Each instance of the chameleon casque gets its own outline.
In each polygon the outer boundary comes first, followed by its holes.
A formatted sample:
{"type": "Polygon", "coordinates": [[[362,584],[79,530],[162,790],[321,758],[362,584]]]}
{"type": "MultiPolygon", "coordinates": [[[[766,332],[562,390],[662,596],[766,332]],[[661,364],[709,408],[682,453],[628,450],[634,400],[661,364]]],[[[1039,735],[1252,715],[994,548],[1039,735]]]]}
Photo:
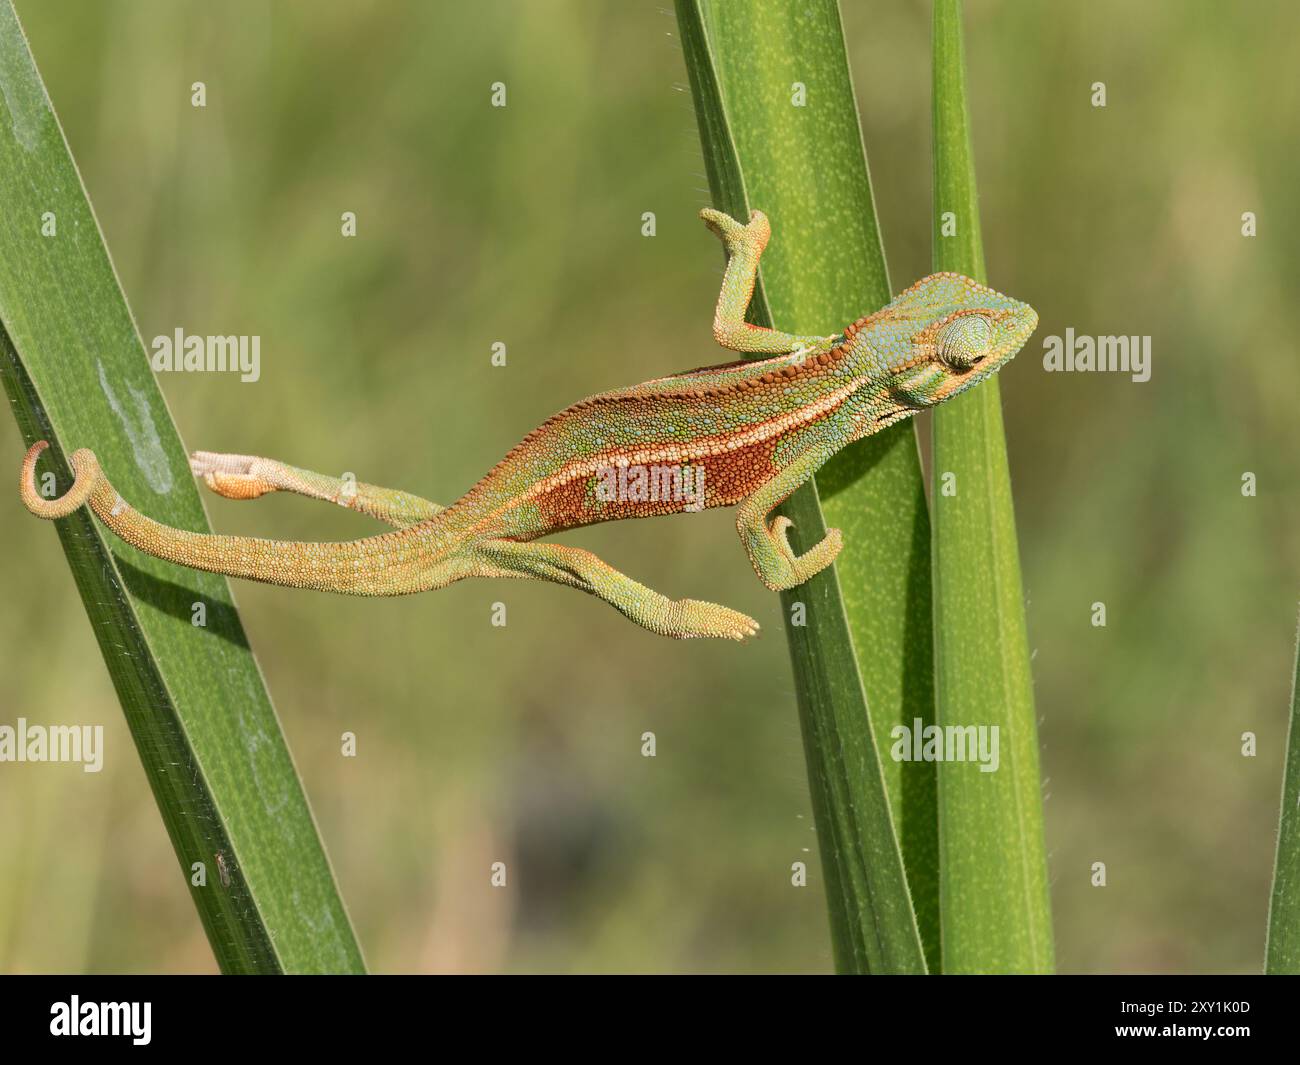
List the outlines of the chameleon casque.
{"type": "Polygon", "coordinates": [[[347,542],[293,542],[189,532],[157,523],[127,505],[109,483],[91,450],[79,449],[71,457],[75,483],[60,499],[46,499],[36,491],[35,465],[47,442],[33,444],[21,467],[20,497],[34,515],[55,520],[86,504],[115,534],[144,552],[185,566],[280,585],[368,596],[393,596],[436,589],[466,577],[536,578],[573,586],[603,599],[640,626],[674,638],[712,637],[742,640],[757,633],[758,622],[730,608],[692,599],[673,600],[639,584],[583,549],[534,541],[551,533],[604,521],[738,505],[738,533],[760,579],[772,590],[791,588],[832,563],[842,546],[837,528],[804,554],[795,556],[787,538],[790,520],[768,514],[841,448],[978,384],[1011,359],[1037,327],[1034,309],[955,273],[937,273],[915,283],[886,306],[831,336],[798,336],[745,323],[760,259],[771,233],[767,217],[755,210],[747,225],[707,208],[700,215],[723,241],[729,256],[712,330],[719,345],[771,357],[688,371],[594,396],[565,409],[533,431],[459,500],[445,508],[407,493],[325,476],[264,458],[203,452],[191,455],[191,467],[217,494],[242,500],[284,490],[340,504],[396,526],[395,531],[347,542]]]}

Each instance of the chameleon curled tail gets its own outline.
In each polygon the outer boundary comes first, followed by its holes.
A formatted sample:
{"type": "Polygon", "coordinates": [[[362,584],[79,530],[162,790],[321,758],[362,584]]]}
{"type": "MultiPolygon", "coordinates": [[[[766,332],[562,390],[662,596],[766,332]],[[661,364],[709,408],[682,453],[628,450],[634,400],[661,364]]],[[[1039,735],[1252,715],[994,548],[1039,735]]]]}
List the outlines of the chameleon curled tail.
{"type": "Polygon", "coordinates": [[[52,500],[45,499],[37,491],[35,481],[35,467],[40,454],[49,447],[48,441],[39,441],[30,448],[26,454],[20,472],[20,498],[31,514],[50,520],[64,518],[89,501],[96,483],[102,476],[102,472],[92,451],[85,449],[77,450],[71,457],[75,478],[73,487],[62,497],[52,500]]]}

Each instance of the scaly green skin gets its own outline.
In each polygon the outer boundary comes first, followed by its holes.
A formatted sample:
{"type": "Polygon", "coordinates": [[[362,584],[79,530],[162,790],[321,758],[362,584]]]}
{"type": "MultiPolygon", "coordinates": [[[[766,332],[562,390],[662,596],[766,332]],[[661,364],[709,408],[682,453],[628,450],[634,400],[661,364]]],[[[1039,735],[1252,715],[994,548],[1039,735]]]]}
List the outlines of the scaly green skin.
{"type": "Polygon", "coordinates": [[[637,583],[583,549],[530,542],[549,533],[603,521],[738,504],[737,531],[759,577],[773,591],[793,587],[833,562],[842,544],[837,528],[800,557],[789,546],[787,518],[768,523],[768,514],[844,445],[957,394],[995,372],[1021,348],[1038,323],[1033,309],[957,274],[935,274],[914,284],[885,307],[830,337],[797,336],[750,325],[744,319],[771,227],[757,210],[747,226],[710,208],[700,214],[724,242],[729,258],[714,321],[714,336],[723,347],[775,357],[690,371],[592,397],[565,410],[534,430],[462,498],[446,509],[403,492],[343,481],[257,457],[195,452],[190,465],[217,494],[248,499],[273,491],[289,491],[351,507],[394,525],[397,531],[346,543],[289,542],[186,532],[157,523],[130,508],[110,485],[89,449],[73,452],[75,483],[61,499],[44,499],[35,488],[35,464],[46,442],[34,444],[23,463],[20,491],[26,507],[41,518],[60,518],[86,503],[117,536],[157,557],[199,569],[282,585],[362,595],[399,595],[434,589],[470,576],[534,578],[570,585],[600,597],[643,627],[668,636],[743,639],[758,632],[757,622],[726,607],[695,600],[671,600],[637,583]]]}

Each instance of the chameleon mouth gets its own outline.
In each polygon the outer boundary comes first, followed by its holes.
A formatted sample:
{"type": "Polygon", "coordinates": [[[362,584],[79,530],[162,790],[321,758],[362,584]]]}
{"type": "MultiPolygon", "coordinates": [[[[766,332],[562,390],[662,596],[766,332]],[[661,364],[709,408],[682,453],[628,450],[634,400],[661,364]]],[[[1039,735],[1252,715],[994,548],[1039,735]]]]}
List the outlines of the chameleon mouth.
{"type": "Polygon", "coordinates": [[[898,406],[878,415],[875,420],[875,425],[877,430],[893,424],[917,413],[915,409],[904,406],[898,406]]]}

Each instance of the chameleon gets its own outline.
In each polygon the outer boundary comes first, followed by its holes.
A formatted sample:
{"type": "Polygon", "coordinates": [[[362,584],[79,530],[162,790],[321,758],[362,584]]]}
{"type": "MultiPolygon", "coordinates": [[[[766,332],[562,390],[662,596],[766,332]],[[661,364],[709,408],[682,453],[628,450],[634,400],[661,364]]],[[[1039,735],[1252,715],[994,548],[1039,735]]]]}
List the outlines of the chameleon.
{"type": "Polygon", "coordinates": [[[49,500],[37,492],[34,467],[47,442],[34,443],[21,464],[20,495],[29,512],[46,519],[63,518],[85,504],[122,540],[160,559],[201,570],[278,585],[366,596],[395,596],[441,588],[467,577],[532,578],[568,585],[594,595],[651,632],[677,638],[748,639],[760,626],[745,614],[707,601],[669,598],[629,578],[585,549],[536,540],[552,533],[607,521],[735,505],[739,537],[759,578],[771,590],[790,589],[832,564],[843,544],[835,527],[803,554],[795,554],[788,538],[791,520],[770,513],[843,447],[959,394],[997,372],[1025,343],[1039,322],[1034,309],[957,273],[935,273],[916,282],[883,307],[829,336],[795,335],[745,321],[771,225],[763,211],[753,211],[747,224],[707,207],[700,216],[724,243],[727,261],[713,323],[713,337],[723,348],[765,357],[694,369],[583,399],[535,428],[456,502],[444,507],[409,493],[316,473],[262,457],[198,451],[189,456],[192,471],[220,496],[244,500],[281,490],[336,503],[394,526],[394,530],[346,542],[304,542],[197,533],[157,523],[128,505],[110,484],[91,449],[72,453],[73,484],[63,496],[49,500]]]}

